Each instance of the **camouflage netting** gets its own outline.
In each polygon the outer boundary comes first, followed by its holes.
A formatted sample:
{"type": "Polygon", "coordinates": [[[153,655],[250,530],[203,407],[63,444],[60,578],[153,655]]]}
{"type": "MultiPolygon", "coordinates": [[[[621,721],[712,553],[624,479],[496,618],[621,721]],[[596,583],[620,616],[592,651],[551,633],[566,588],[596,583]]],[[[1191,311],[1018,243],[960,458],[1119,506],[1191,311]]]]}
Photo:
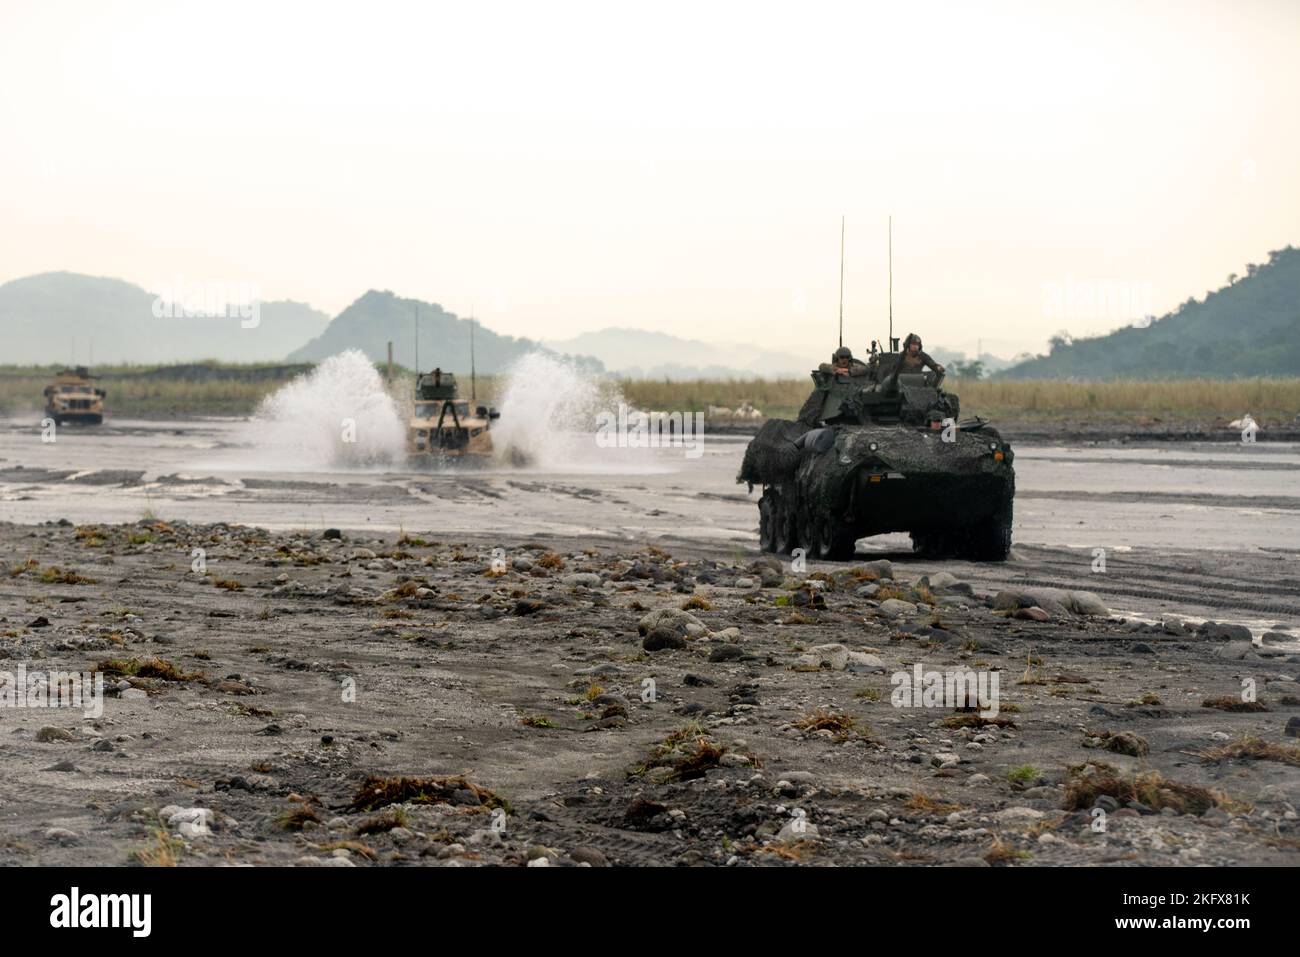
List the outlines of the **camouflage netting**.
{"type": "Polygon", "coordinates": [[[771,419],[765,423],[747,447],[737,481],[755,485],[777,485],[792,478],[800,460],[800,451],[794,442],[809,429],[800,422],[778,419],[771,419]]]}
{"type": "Polygon", "coordinates": [[[809,428],[815,427],[820,423],[822,410],[826,399],[826,393],[819,389],[814,389],[802,407],[797,418],[798,422],[809,428]]]}

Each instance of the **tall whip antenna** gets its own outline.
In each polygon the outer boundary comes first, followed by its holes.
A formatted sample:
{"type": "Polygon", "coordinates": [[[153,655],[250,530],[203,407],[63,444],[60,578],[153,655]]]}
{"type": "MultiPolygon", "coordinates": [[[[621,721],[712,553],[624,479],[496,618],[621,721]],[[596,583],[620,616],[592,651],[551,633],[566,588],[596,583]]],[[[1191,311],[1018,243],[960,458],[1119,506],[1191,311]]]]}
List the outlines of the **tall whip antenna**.
{"type": "Polygon", "coordinates": [[[890,350],[893,351],[894,347],[894,338],[892,334],[893,327],[892,312],[892,214],[888,222],[888,272],[889,280],[888,284],[889,292],[889,306],[888,310],[889,320],[889,342],[890,350]]]}
{"type": "Polygon", "coordinates": [[[841,229],[841,251],[840,274],[839,317],[839,346],[843,347],[843,291],[844,269],[844,230],[845,218],[842,214],[841,229]]]}
{"type": "Polygon", "coordinates": [[[419,304],[417,300],[414,307],[414,331],[415,335],[414,352],[415,372],[418,390],[419,370],[418,352],[419,340],[419,304]]]}
{"type": "Polygon", "coordinates": [[[470,321],[470,347],[471,369],[471,400],[476,401],[474,338],[474,311],[472,307],[470,321]]]}

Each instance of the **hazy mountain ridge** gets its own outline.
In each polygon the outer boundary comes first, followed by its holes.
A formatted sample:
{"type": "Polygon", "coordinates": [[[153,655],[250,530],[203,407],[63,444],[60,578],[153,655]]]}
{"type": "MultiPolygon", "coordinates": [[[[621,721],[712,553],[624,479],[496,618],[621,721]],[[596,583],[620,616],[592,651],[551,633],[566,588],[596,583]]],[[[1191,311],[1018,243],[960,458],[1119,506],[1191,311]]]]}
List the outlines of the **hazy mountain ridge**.
{"type": "Polygon", "coordinates": [[[239,317],[157,317],[154,313],[155,294],[124,280],[63,272],[52,272],[25,277],[0,285],[0,332],[4,336],[3,361],[16,364],[42,364],[74,360],[78,363],[151,363],[211,359],[242,362],[282,360],[286,353],[323,330],[330,317],[304,303],[281,301],[260,303],[257,326],[244,329],[239,317]]]}
{"type": "Polygon", "coordinates": [[[1244,279],[1231,275],[1227,284],[1199,301],[1191,297],[1175,310],[1143,327],[1129,326],[1105,335],[1075,340],[1053,336],[1050,354],[1025,361],[999,374],[1007,378],[1075,378],[1079,379],[1288,376],[1300,375],[1300,249],[1290,246],[1270,252],[1267,263],[1248,266],[1244,279]]]}
{"type": "MultiPolygon", "coordinates": [[[[424,372],[437,366],[450,371],[465,372],[470,370],[470,321],[447,311],[437,304],[399,297],[390,291],[369,290],[334,318],[322,333],[287,356],[287,361],[319,361],[349,348],[359,349],[377,363],[387,360],[387,343],[393,342],[394,362],[412,368],[418,366],[424,372]],[[416,344],[417,309],[418,313],[418,350],[416,344]]],[[[474,363],[477,372],[487,374],[499,372],[528,353],[536,351],[553,351],[528,338],[501,335],[474,323],[474,363]]],[[[575,362],[594,371],[602,371],[601,363],[592,357],[570,355],[575,362]]]]}
{"type": "Polygon", "coordinates": [[[721,378],[778,378],[803,377],[820,362],[829,360],[829,354],[818,359],[817,350],[810,348],[799,354],[771,350],[746,344],[732,345],[687,339],[664,332],[615,327],[610,327],[563,340],[545,340],[546,347],[562,352],[587,354],[598,358],[609,371],[625,378],[664,378],[675,380],[721,378]]]}

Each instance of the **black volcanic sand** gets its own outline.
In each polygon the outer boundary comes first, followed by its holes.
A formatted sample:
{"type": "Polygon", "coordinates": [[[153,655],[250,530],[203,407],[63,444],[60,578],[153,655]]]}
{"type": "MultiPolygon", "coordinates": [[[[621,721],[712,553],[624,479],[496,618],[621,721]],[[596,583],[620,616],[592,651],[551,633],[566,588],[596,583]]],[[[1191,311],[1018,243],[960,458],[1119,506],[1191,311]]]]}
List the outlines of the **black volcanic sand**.
{"type": "MultiPolygon", "coordinates": [[[[557,539],[444,541],[428,531],[409,539],[281,534],[240,526],[145,523],[110,526],[0,526],[0,671],[106,669],[104,715],[87,721],[74,709],[0,708],[0,864],[327,864],[338,866],[604,865],[983,864],[1004,865],[1300,864],[1300,767],[1296,767],[1300,702],[1294,586],[1285,562],[1217,557],[1221,573],[1254,583],[1241,604],[1266,614],[1276,630],[1252,646],[1231,630],[1077,614],[1078,600],[1041,589],[1064,581],[1048,550],[1030,551],[1019,562],[973,569],[964,583],[932,578],[932,595],[913,589],[920,570],[910,563],[772,568],[754,551],[711,551],[697,543],[652,550],[557,539]],[[1001,727],[948,707],[893,707],[890,675],[919,663],[940,672],[961,666],[999,675],[1001,727]],[[696,595],[695,608],[648,639],[670,647],[648,652],[637,624],[652,610],[678,610],[696,595]],[[1237,707],[1245,678],[1254,681],[1256,708],[1203,707],[1208,699],[1237,707]],[[888,594],[938,603],[913,610],[876,601],[888,594]],[[195,548],[204,550],[206,572],[191,571],[195,548]]],[[[1192,600],[1208,591],[1154,558],[1148,578],[1132,577],[1125,608],[1182,588],[1192,600]]]]}

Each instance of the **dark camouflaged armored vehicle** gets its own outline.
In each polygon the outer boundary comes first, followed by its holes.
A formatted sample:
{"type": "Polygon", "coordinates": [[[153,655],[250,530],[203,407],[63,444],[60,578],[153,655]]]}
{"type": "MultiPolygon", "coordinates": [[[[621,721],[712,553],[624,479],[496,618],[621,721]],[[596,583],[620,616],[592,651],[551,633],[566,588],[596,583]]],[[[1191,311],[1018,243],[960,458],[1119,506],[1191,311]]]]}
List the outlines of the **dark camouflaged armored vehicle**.
{"type": "Polygon", "coordinates": [[[899,373],[900,352],[878,352],[842,371],[825,364],[812,374],[815,386],[797,421],[769,420],[748,446],[737,481],[764,488],[759,504],[761,548],[781,554],[801,546],[812,559],[851,559],[857,539],[887,532],[909,532],[915,551],[934,557],[956,557],[981,561],[1004,561],[1010,549],[1014,487],[1013,453],[1008,443],[982,418],[960,421],[958,396],[941,391],[942,373],[899,373]]]}

